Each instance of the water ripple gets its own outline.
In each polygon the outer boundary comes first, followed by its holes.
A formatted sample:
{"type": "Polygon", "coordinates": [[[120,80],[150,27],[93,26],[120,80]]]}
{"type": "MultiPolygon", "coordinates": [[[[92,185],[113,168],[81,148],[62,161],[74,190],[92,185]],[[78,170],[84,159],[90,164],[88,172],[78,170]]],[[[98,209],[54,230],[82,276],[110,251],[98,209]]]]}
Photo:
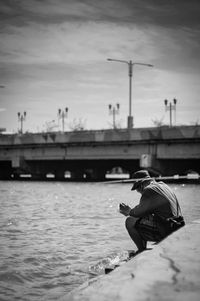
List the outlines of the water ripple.
{"type": "MultiPolygon", "coordinates": [[[[106,185],[98,183],[62,183],[22,182],[0,182],[1,197],[0,202],[0,238],[1,242],[0,255],[0,300],[24,301],[55,300],[60,296],[65,294],[90,278],[103,273],[106,266],[114,265],[123,260],[125,250],[135,248],[124,227],[125,218],[117,212],[118,203],[125,199],[131,207],[137,203],[131,200],[139,198],[136,192],[131,192],[127,185],[106,185]]],[[[200,211],[200,205],[198,198],[200,187],[192,185],[183,186],[179,185],[172,185],[181,203],[182,209],[186,222],[197,219],[200,211]]]]}

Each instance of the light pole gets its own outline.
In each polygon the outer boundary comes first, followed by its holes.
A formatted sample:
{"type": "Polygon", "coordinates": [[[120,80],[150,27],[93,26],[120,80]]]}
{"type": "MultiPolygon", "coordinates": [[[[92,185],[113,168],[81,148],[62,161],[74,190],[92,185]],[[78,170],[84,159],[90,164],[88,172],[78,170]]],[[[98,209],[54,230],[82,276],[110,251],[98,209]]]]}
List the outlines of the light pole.
{"type": "Polygon", "coordinates": [[[133,66],[136,65],[141,65],[151,67],[153,67],[154,66],[150,64],[140,63],[132,62],[132,60],[128,61],[124,60],[113,59],[109,58],[106,60],[111,61],[118,62],[127,64],[128,66],[129,84],[129,114],[127,120],[127,125],[128,129],[131,129],[133,126],[132,106],[132,82],[133,66]]]}
{"type": "Polygon", "coordinates": [[[173,105],[170,101],[168,105],[168,101],[166,98],[164,101],[165,107],[165,111],[169,111],[170,113],[170,127],[172,127],[172,111],[173,109],[175,113],[174,117],[175,115],[175,125],[176,123],[176,109],[177,99],[174,98],[173,101],[173,105]]]}
{"type": "Polygon", "coordinates": [[[21,127],[20,132],[22,135],[23,133],[23,123],[26,119],[27,112],[26,114],[25,110],[23,114],[22,115],[19,111],[18,114],[18,121],[19,121],[21,125],[20,129],[21,127]]]}
{"type": "Polygon", "coordinates": [[[68,107],[66,107],[65,110],[58,109],[58,119],[62,119],[62,131],[64,132],[65,121],[65,117],[67,117],[68,113],[68,107]]]}
{"type": "Polygon", "coordinates": [[[109,114],[111,115],[112,113],[113,117],[113,126],[114,130],[116,127],[115,118],[116,114],[120,114],[119,113],[120,104],[118,103],[117,102],[116,106],[112,106],[110,103],[108,107],[109,107],[109,114]]]}

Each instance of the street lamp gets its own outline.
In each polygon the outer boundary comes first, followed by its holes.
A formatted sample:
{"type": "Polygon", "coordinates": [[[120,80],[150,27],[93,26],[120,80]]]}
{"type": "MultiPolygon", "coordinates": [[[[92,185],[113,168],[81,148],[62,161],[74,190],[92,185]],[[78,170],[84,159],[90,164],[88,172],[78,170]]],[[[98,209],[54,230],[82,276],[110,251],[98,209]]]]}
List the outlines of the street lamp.
{"type": "Polygon", "coordinates": [[[128,61],[124,60],[113,59],[109,58],[106,60],[111,61],[118,62],[127,64],[128,66],[129,84],[129,114],[127,120],[127,125],[128,129],[131,129],[133,126],[132,106],[132,82],[133,66],[136,65],[141,65],[151,67],[153,67],[154,66],[150,64],[140,63],[132,62],[132,60],[128,61]]]}
{"type": "Polygon", "coordinates": [[[66,107],[65,110],[58,109],[58,119],[62,119],[62,131],[64,132],[65,121],[65,117],[67,117],[68,113],[68,107],[66,107]]]}
{"type": "Polygon", "coordinates": [[[26,114],[25,110],[23,114],[22,115],[19,111],[17,115],[18,115],[18,121],[20,122],[21,126],[20,133],[23,134],[23,123],[26,119],[27,112],[26,114]]]}
{"type": "Polygon", "coordinates": [[[177,99],[174,98],[173,101],[173,105],[170,101],[168,105],[168,101],[166,98],[164,101],[165,107],[165,111],[169,111],[170,113],[170,127],[172,127],[172,110],[174,110],[175,114],[174,113],[175,125],[176,123],[176,109],[177,99]]]}
{"type": "Polygon", "coordinates": [[[116,127],[115,118],[116,114],[119,114],[120,104],[118,103],[117,102],[116,106],[112,106],[110,103],[108,107],[109,107],[109,114],[111,115],[112,113],[113,117],[113,126],[114,130],[116,127]]]}

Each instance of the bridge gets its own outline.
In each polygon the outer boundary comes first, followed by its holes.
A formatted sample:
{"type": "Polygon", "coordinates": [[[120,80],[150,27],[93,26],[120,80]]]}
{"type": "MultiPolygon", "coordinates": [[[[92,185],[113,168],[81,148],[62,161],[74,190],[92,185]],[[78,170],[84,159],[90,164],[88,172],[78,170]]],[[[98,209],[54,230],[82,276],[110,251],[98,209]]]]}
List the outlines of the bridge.
{"type": "Polygon", "coordinates": [[[105,174],[115,168],[120,168],[131,175],[135,171],[141,168],[147,168],[151,173],[164,175],[185,174],[189,170],[193,170],[200,173],[200,126],[180,126],[178,127],[164,127],[144,128],[84,131],[40,133],[13,134],[13,135],[0,134],[0,179],[18,179],[24,174],[28,175],[33,179],[46,179],[47,174],[53,174],[56,180],[62,180],[66,179],[66,171],[72,180],[101,180],[105,179],[105,174]]]}

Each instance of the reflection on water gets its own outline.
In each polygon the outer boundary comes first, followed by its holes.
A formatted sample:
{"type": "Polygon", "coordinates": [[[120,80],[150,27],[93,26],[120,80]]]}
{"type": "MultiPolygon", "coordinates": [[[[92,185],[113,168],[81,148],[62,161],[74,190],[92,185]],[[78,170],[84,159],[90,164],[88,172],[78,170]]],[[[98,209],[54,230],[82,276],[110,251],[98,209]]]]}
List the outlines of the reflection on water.
{"type": "MultiPolygon", "coordinates": [[[[109,264],[116,264],[127,256],[126,251],[134,248],[134,244],[130,240],[124,226],[124,216],[120,215],[117,210],[119,202],[125,202],[134,207],[140,196],[135,192],[130,191],[131,184],[79,183],[51,182],[13,182],[0,182],[0,189],[1,197],[0,204],[1,208],[0,217],[0,239],[1,243],[0,254],[0,300],[55,300],[95,275],[102,273],[105,266],[109,264]]],[[[179,198],[183,213],[187,223],[200,217],[200,204],[199,199],[200,187],[196,185],[171,185],[179,198]]]]}

